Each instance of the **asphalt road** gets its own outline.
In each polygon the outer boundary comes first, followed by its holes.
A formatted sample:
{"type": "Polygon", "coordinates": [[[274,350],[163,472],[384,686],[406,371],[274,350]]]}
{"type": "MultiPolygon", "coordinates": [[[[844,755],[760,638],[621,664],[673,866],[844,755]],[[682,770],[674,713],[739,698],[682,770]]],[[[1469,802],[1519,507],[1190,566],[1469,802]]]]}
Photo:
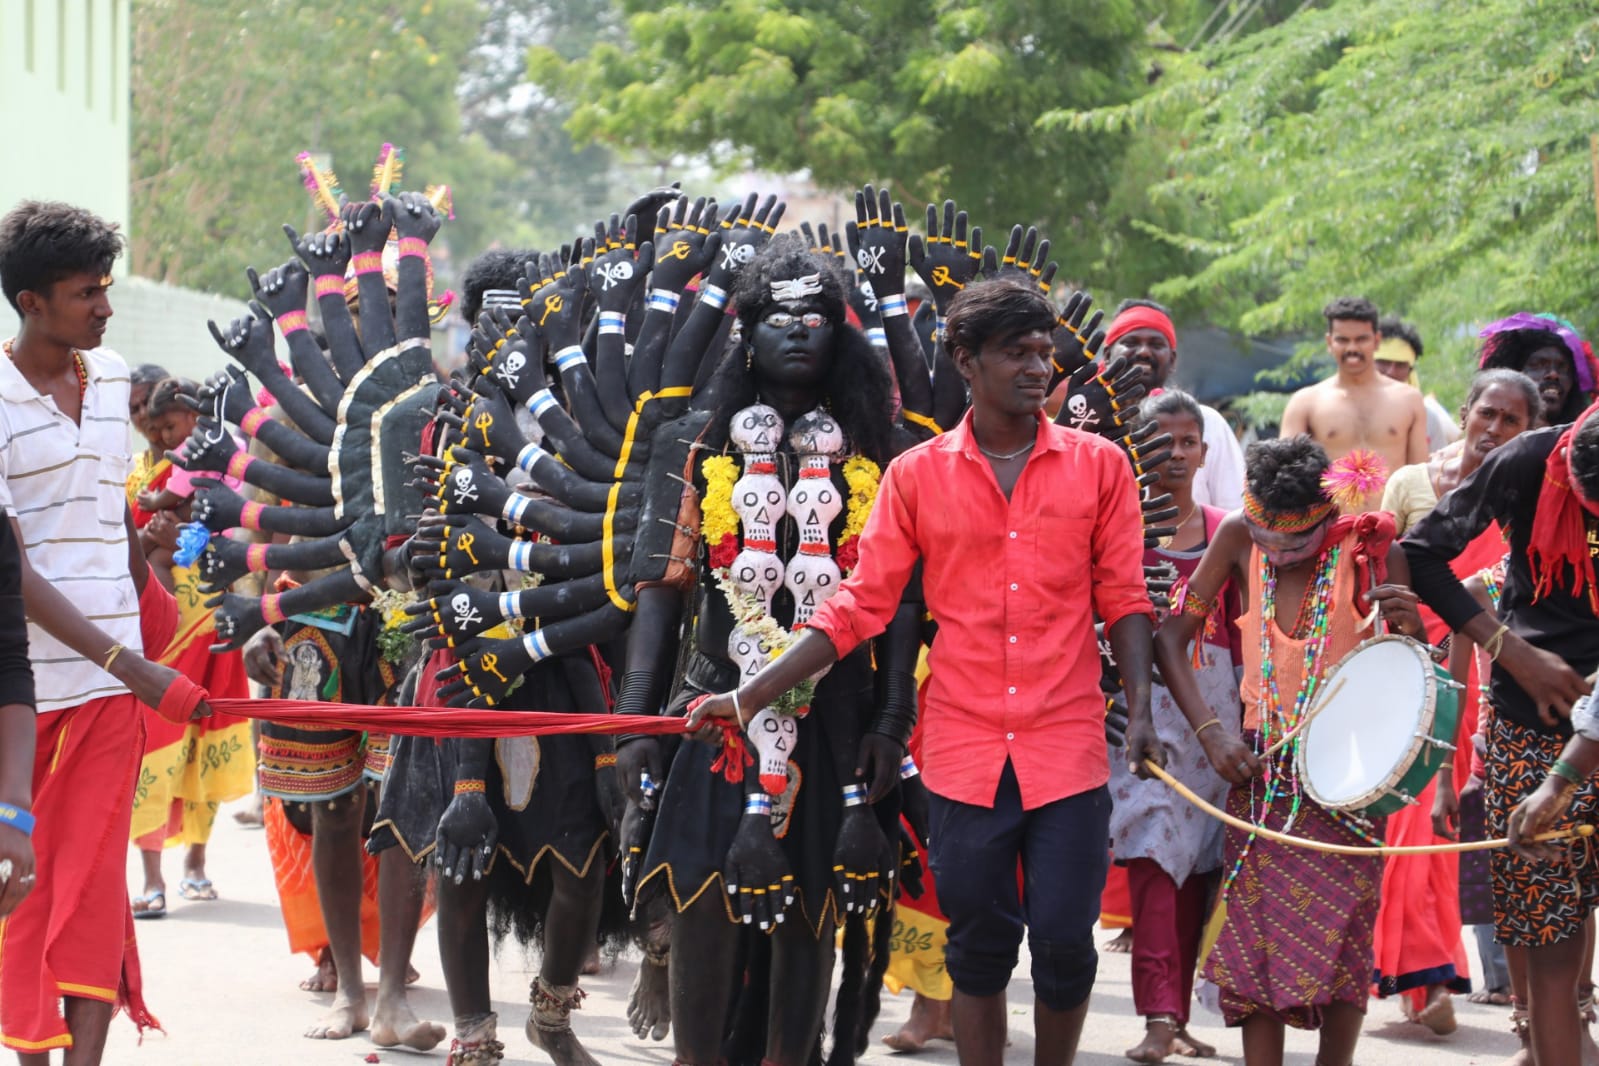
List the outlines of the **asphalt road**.
{"type": "MultiPolygon", "coordinates": [[[[222,899],[190,904],[170,895],[168,918],[137,924],[148,1002],[167,1032],[148,1034],[141,1046],[125,1017],[113,1021],[106,1066],[224,1066],[280,1066],[286,1064],[349,1066],[367,1061],[404,1064],[443,1063],[446,1045],[427,1055],[375,1048],[363,1034],[338,1042],[310,1041],[300,1035],[332,998],[300,991],[296,984],[314,968],[307,958],[288,954],[262,833],[238,827],[225,811],[210,849],[209,871],[222,899]]],[[[1357,1057],[1360,1066],[1450,1066],[1502,1062],[1516,1050],[1506,1009],[1471,1005],[1456,997],[1459,1031],[1445,1039],[1404,1021],[1395,1002],[1373,1002],[1357,1057]]],[[[628,1029],[624,1008],[638,960],[626,957],[583,983],[589,995],[573,1026],[599,1063],[670,1065],[672,1042],[640,1042],[628,1029]]],[[[1133,1013],[1127,956],[1104,955],[1078,1063],[1094,1066],[1128,1062],[1121,1053],[1141,1040],[1142,1026],[1133,1013]]],[[[513,945],[500,952],[491,981],[508,1063],[549,1063],[521,1034],[533,966],[513,945]]],[[[450,1015],[439,966],[436,936],[432,924],[420,935],[413,962],[422,975],[410,996],[419,1015],[448,1024],[450,1015]]],[[[1031,1063],[1031,992],[1024,962],[1011,986],[1011,1063],[1031,1063]]],[[[1242,1063],[1239,1035],[1224,1028],[1217,1016],[1196,1012],[1194,1034],[1218,1046],[1220,1062],[1242,1063]]],[[[940,1041],[918,1056],[900,1056],[876,1045],[862,1062],[955,1064],[953,1045],[940,1041]]],[[[897,1028],[909,1011],[909,993],[886,997],[874,1038],[897,1028]]],[[[1289,1030],[1289,1066],[1313,1066],[1315,1036],[1289,1030]]],[[[180,874],[180,852],[166,853],[168,885],[174,890],[180,874]]],[[[130,850],[128,872],[135,893],[139,888],[137,855],[130,850]]],[[[366,976],[370,998],[376,974],[369,966],[366,976]]]]}

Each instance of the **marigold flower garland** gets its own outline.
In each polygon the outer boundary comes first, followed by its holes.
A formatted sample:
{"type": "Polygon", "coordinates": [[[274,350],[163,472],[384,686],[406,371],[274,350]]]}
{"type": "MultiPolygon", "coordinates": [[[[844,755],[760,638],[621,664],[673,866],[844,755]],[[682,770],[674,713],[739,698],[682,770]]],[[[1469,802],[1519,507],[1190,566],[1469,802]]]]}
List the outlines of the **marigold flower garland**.
{"type": "MultiPolygon", "coordinates": [[[[731,565],[738,555],[741,520],[732,503],[732,492],[740,473],[737,461],[729,455],[708,456],[700,468],[707,487],[701,503],[701,531],[715,582],[726,599],[735,623],[741,625],[771,651],[770,658],[775,660],[798,638],[782,626],[754,594],[740,587],[731,577],[731,565]]],[[[849,489],[846,518],[835,559],[843,575],[851,572],[858,563],[858,541],[873,507],[882,472],[874,461],[858,455],[845,459],[842,472],[849,489]]],[[[772,704],[777,712],[803,716],[808,710],[816,682],[807,679],[772,704]]]]}

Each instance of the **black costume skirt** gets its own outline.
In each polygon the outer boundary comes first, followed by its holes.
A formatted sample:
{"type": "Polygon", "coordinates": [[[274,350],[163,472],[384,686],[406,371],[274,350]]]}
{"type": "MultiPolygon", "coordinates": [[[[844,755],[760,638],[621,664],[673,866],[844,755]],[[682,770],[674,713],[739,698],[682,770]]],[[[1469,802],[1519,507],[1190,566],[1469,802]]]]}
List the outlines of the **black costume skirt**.
{"type": "MultiPolygon", "coordinates": [[[[833,757],[829,723],[843,721],[846,714],[861,722],[872,698],[869,658],[857,652],[834,666],[817,686],[810,715],[800,720],[786,797],[774,803],[773,831],[788,861],[796,890],[794,910],[817,936],[828,918],[839,919],[832,869],[834,848],[843,813],[841,785],[833,757]]],[[[665,892],[676,910],[681,912],[706,892],[716,892],[732,921],[722,868],[743,813],[745,785],[727,782],[720,771],[710,770],[720,751],[707,743],[681,742],[669,770],[639,884],[640,905],[665,892]]],[[[695,653],[689,663],[682,689],[666,710],[667,715],[682,715],[687,703],[699,694],[729,691],[737,680],[736,666],[695,653]]]]}

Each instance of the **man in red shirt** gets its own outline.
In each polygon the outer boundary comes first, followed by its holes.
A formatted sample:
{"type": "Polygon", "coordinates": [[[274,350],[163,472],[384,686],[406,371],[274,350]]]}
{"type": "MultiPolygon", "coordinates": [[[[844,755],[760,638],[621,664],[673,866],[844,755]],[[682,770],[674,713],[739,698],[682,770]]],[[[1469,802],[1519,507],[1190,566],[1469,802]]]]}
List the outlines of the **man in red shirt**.
{"type": "Polygon", "coordinates": [[[956,428],[901,455],[888,467],[861,541],[859,566],[788,651],[735,692],[709,697],[693,715],[743,719],[884,629],[918,560],[927,606],[939,626],[926,699],[921,773],[930,791],[931,861],[949,926],[946,963],[955,987],[953,1013],[957,1050],[964,1066],[1001,1063],[1006,1029],[1004,991],[1027,928],[1035,990],[1036,1063],[1067,1064],[1074,1056],[1098,963],[1092,934],[1105,875],[1110,798],[1095,616],[1104,622],[1126,689],[1129,711],[1126,753],[1130,767],[1161,758],[1149,708],[1152,614],[1141,570],[1142,531],[1137,490],[1128,461],[1114,443],[1048,422],[1042,412],[1050,377],[1056,311],[1036,287],[999,279],[969,286],[950,306],[945,344],[972,393],[972,409],[956,428]],[[1018,895],[1017,862],[1021,863],[1026,894],[1018,895]]]}

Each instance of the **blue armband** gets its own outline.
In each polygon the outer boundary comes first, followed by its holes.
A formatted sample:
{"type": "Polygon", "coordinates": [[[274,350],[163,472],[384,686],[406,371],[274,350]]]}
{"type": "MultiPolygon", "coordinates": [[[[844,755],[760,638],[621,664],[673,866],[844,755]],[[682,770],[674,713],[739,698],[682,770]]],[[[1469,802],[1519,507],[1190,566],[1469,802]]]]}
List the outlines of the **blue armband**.
{"type": "Polygon", "coordinates": [[[0,824],[9,825],[26,835],[31,836],[36,824],[36,819],[29,811],[18,807],[0,803],[0,824]]]}

